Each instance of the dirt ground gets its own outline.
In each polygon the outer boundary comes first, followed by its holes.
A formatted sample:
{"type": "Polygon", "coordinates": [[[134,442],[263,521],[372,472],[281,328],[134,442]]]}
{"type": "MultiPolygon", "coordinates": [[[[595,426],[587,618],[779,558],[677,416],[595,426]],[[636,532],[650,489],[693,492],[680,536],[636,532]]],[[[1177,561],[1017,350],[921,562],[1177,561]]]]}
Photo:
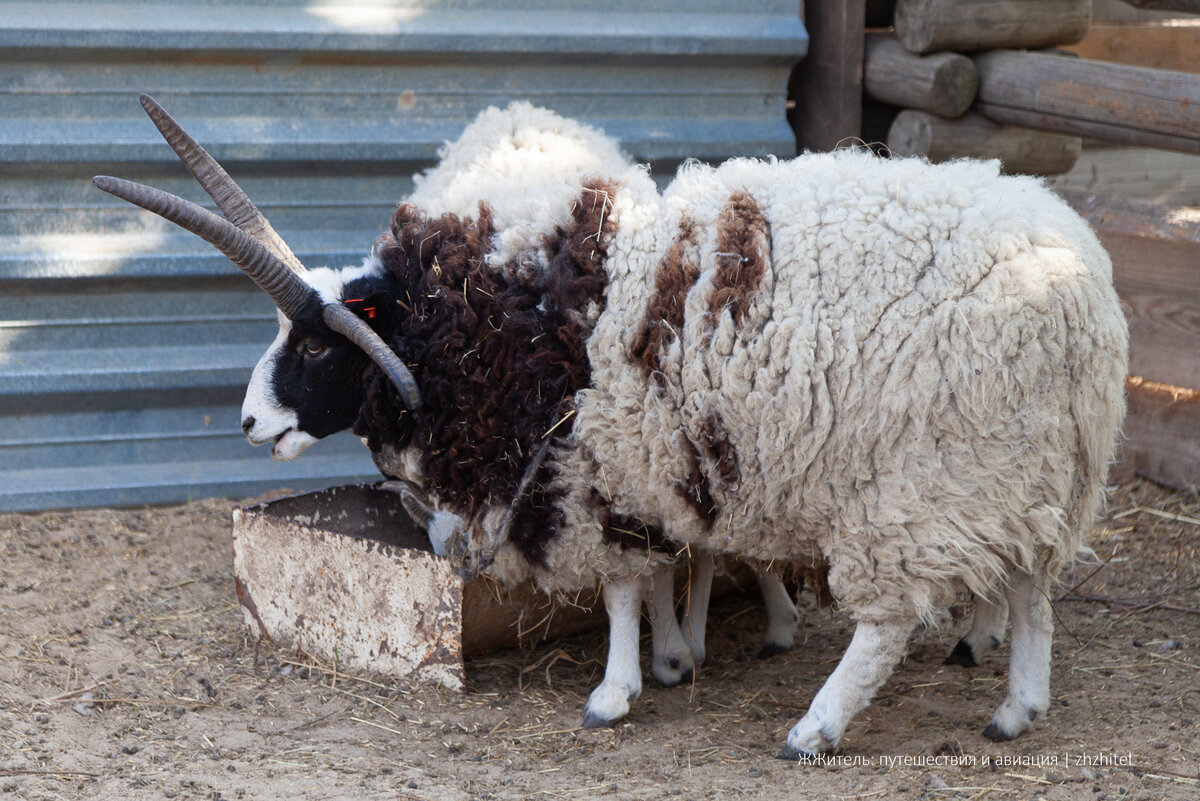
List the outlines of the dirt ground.
{"type": "Polygon", "coordinates": [[[628,718],[612,729],[578,730],[584,699],[601,674],[606,642],[604,631],[469,660],[465,695],[350,676],[246,636],[232,584],[229,501],[211,500],[174,507],[0,515],[0,797],[134,799],[658,799],[662,798],[1013,799],[1196,799],[1200,788],[1200,499],[1137,482],[1115,489],[1108,518],[1089,538],[1102,563],[1081,566],[1058,594],[1052,709],[1036,730],[1011,743],[995,745],[980,735],[1006,690],[1007,646],[973,670],[941,664],[964,627],[959,620],[921,633],[877,700],[851,723],[835,764],[805,765],[774,760],[788,731],[840,656],[852,630],[845,616],[802,596],[804,620],[795,650],[768,660],[757,660],[762,619],[753,596],[722,598],[713,609],[708,662],[693,685],[663,690],[650,680],[628,718]]]}

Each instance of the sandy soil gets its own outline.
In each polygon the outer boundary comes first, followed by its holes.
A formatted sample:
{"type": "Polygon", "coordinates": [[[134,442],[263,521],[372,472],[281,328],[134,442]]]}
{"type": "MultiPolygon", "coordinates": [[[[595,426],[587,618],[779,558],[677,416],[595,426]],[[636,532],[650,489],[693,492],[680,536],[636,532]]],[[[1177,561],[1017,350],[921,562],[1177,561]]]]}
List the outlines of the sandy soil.
{"type": "Polygon", "coordinates": [[[584,698],[601,673],[606,639],[602,631],[468,661],[468,691],[460,695],[354,677],[246,637],[231,583],[230,501],[205,501],[177,507],[0,516],[0,798],[201,799],[584,799],[737,798],[1196,799],[1200,793],[1200,500],[1136,482],[1115,492],[1110,517],[1089,540],[1105,563],[1080,567],[1058,599],[1052,710],[1037,730],[1009,744],[993,745],[980,734],[1005,692],[1006,646],[972,671],[941,664],[962,631],[960,621],[921,633],[878,699],[851,724],[835,765],[805,766],[772,758],[848,641],[850,626],[842,613],[817,609],[807,594],[800,644],[789,654],[757,661],[762,620],[752,596],[723,598],[713,610],[708,663],[693,685],[661,690],[650,680],[628,719],[610,730],[578,730],[584,698]]]}

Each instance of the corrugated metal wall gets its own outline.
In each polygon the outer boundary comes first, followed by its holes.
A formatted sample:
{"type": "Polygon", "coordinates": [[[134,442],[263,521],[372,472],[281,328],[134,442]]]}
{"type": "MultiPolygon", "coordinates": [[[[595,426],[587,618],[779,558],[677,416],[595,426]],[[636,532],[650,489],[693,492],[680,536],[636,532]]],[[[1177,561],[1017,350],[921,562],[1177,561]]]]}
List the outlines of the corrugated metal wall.
{"type": "Polygon", "coordinates": [[[411,184],[410,175],[436,158],[436,149],[487,106],[522,97],[599,126],[666,175],[686,156],[717,160],[735,154],[789,154],[795,149],[784,111],[788,71],[807,47],[796,0],[730,3],[652,0],[564,3],[547,0],[477,0],[343,4],[332,2],[0,2],[0,476],[0,511],[152,503],[218,494],[244,496],[277,487],[308,488],[376,475],[364,448],[349,434],[328,439],[291,464],[278,464],[245,443],[239,431],[240,402],[249,371],[277,329],[271,304],[227,262],[196,238],[102,194],[89,183],[93,174],[108,173],[147,182],[211,205],[178,164],[136,102],[139,91],[153,94],[231,171],[308,265],[357,263],[411,184]]]}

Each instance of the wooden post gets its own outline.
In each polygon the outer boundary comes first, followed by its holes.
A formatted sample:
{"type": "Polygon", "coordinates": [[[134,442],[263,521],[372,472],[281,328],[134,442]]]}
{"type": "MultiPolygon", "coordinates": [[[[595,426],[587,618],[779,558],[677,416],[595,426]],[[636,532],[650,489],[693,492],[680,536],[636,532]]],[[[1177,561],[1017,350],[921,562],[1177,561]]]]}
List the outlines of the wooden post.
{"type": "Polygon", "coordinates": [[[1040,47],[1077,42],[1087,33],[1091,18],[1091,0],[897,0],[894,22],[897,34],[906,48],[915,53],[927,53],[942,50],[974,51],[1000,47],[1040,47]]]}
{"type": "Polygon", "coordinates": [[[868,34],[865,41],[864,68],[864,89],[875,100],[907,108],[924,110],[945,118],[955,118],[966,112],[974,100],[978,86],[978,74],[973,62],[961,54],[945,52],[922,57],[910,53],[896,40],[882,34],[868,34]]]}
{"type": "Polygon", "coordinates": [[[1071,170],[1081,151],[1081,138],[997,124],[971,112],[951,121],[922,111],[905,110],[898,115],[892,125],[887,140],[888,147],[895,155],[923,155],[935,162],[961,157],[996,158],[1001,160],[1004,172],[1046,175],[1060,174],[1071,170]]]}
{"type": "Polygon", "coordinates": [[[1102,139],[1111,142],[1200,153],[1200,75],[1086,60],[1047,53],[1024,53],[1000,50],[975,56],[980,83],[975,109],[993,121],[1102,139]]]}
{"type": "Polygon", "coordinates": [[[861,115],[865,0],[845,0],[845,2],[805,2],[805,24],[810,37],[808,53],[793,72],[788,95],[796,101],[790,117],[800,150],[829,150],[861,136],[861,115]]]}

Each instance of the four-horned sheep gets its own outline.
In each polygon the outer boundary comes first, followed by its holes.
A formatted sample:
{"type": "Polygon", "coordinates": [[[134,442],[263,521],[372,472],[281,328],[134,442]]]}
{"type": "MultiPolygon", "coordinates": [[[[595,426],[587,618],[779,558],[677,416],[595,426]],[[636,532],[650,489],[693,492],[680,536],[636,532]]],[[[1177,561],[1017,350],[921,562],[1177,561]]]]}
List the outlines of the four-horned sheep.
{"type": "Polygon", "coordinates": [[[474,213],[431,214],[403,203],[362,268],[298,274],[296,259],[257,212],[224,220],[157,190],[103,177],[96,184],[206,237],[267,290],[281,311],[281,331],[270,357],[276,406],[246,426],[251,440],[274,441],[277,456],[291,456],[322,429],[285,410],[297,391],[321,386],[373,447],[394,442],[425,493],[465,522],[468,556],[502,581],[533,576],[544,588],[570,591],[602,577],[611,633],[609,665],[586,705],[589,722],[624,716],[642,681],[623,654],[635,653],[644,569],[690,547],[784,569],[824,571],[830,592],[857,623],[844,657],[786,738],[785,758],[832,749],[902,656],[910,633],[965,589],[996,611],[1006,602],[1012,625],[1009,691],[984,734],[997,740],[1017,736],[1048,708],[1051,628],[1047,588],[1074,559],[1096,514],[1124,405],[1127,333],[1106,254],[1084,222],[1036,179],[1000,176],[997,163],[964,161],[942,165],[841,150],[784,161],[736,159],[716,167],[687,163],[662,193],[642,168],[630,167],[575,183],[573,205],[548,237],[510,239],[491,209],[504,207],[503,187],[474,213]],[[342,336],[359,346],[353,359],[325,359],[342,336]]]}

